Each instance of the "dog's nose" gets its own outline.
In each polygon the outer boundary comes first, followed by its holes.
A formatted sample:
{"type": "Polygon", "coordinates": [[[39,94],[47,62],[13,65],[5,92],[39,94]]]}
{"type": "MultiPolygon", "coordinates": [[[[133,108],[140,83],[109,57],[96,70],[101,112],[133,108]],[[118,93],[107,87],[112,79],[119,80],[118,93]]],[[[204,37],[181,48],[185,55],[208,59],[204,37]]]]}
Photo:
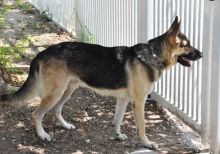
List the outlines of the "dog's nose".
{"type": "Polygon", "coordinates": [[[203,57],[203,53],[201,52],[199,52],[198,55],[200,58],[203,57]]]}

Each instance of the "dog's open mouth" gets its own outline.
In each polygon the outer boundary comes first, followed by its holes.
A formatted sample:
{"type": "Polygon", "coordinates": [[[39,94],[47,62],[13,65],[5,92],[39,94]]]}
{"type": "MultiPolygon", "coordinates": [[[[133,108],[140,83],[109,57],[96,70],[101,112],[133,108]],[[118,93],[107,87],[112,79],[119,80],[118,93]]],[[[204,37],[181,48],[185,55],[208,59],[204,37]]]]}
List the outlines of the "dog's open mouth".
{"type": "Polygon", "coordinates": [[[201,52],[196,49],[191,47],[192,49],[192,51],[187,54],[183,54],[178,56],[177,62],[178,62],[182,65],[188,67],[192,66],[191,65],[191,61],[195,61],[198,60],[203,57],[203,56],[202,52],[201,52]]]}
{"type": "Polygon", "coordinates": [[[188,67],[192,66],[191,65],[191,63],[189,59],[188,59],[184,56],[178,56],[177,62],[178,62],[182,65],[188,67]]]}

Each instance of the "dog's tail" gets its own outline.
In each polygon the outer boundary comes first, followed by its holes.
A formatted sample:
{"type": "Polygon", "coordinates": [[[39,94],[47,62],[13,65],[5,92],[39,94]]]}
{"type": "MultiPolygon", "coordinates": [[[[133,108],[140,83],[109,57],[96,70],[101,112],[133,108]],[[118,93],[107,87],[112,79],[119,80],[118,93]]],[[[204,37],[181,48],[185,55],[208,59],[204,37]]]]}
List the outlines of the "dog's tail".
{"type": "Polygon", "coordinates": [[[32,96],[36,96],[37,89],[37,85],[39,74],[39,59],[37,55],[33,60],[30,66],[29,74],[27,79],[23,85],[15,92],[10,94],[2,94],[0,97],[0,104],[2,104],[16,106],[20,107],[21,106],[28,102],[27,101],[34,97],[32,96]]]}

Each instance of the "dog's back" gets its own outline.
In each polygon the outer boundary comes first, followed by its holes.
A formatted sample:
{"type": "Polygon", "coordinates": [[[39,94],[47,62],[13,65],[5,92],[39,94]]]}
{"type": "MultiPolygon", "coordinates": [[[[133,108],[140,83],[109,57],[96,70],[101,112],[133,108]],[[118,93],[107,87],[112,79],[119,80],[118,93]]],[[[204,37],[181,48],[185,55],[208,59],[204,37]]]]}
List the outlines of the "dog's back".
{"type": "Polygon", "coordinates": [[[52,78],[58,80],[64,80],[64,78],[57,77],[61,74],[66,74],[63,72],[67,72],[68,76],[74,76],[78,78],[87,84],[92,87],[98,88],[117,89],[126,87],[127,83],[127,79],[126,75],[125,66],[126,62],[134,58],[135,54],[129,47],[104,47],[99,45],[83,43],[79,42],[65,42],[48,47],[46,50],[39,53],[33,60],[30,66],[29,76],[26,81],[20,89],[14,93],[10,94],[5,94],[1,95],[1,102],[7,104],[13,104],[19,106],[23,104],[33,97],[34,95],[41,96],[44,90],[43,84],[49,85],[46,83],[41,83],[45,80],[47,80],[52,78]],[[45,74],[48,69],[49,73],[54,72],[53,76],[50,76],[50,74],[45,74]],[[57,70],[61,70],[60,72],[57,70]]]}

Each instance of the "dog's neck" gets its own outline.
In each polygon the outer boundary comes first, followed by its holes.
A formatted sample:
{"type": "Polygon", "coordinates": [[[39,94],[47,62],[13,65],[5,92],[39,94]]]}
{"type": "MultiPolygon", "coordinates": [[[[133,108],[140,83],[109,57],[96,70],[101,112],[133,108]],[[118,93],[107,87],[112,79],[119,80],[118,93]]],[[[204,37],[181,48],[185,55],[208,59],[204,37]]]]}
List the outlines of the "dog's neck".
{"type": "Polygon", "coordinates": [[[154,57],[158,57],[159,58],[162,52],[159,44],[158,46],[157,44],[148,42],[147,44],[148,48],[148,50],[153,56],[154,57]]]}
{"type": "Polygon", "coordinates": [[[153,68],[162,71],[160,70],[164,70],[165,67],[164,64],[163,60],[161,58],[161,52],[159,48],[155,46],[151,43],[144,43],[146,44],[141,44],[135,45],[135,51],[137,55],[137,57],[143,64],[148,65],[153,68]]]}
{"type": "Polygon", "coordinates": [[[175,59],[170,53],[171,53],[170,51],[171,49],[165,44],[167,44],[166,41],[165,36],[166,38],[166,33],[158,37],[151,40],[147,43],[149,52],[150,52],[153,56],[158,58],[161,64],[161,68],[159,69],[163,69],[162,70],[170,68],[170,66],[172,66],[175,62],[174,63],[175,59]]]}
{"type": "Polygon", "coordinates": [[[163,45],[166,35],[166,33],[163,34],[155,38],[148,41],[147,44],[149,45],[151,52],[152,52],[158,56],[159,57],[160,57],[163,51],[163,45]]]}

